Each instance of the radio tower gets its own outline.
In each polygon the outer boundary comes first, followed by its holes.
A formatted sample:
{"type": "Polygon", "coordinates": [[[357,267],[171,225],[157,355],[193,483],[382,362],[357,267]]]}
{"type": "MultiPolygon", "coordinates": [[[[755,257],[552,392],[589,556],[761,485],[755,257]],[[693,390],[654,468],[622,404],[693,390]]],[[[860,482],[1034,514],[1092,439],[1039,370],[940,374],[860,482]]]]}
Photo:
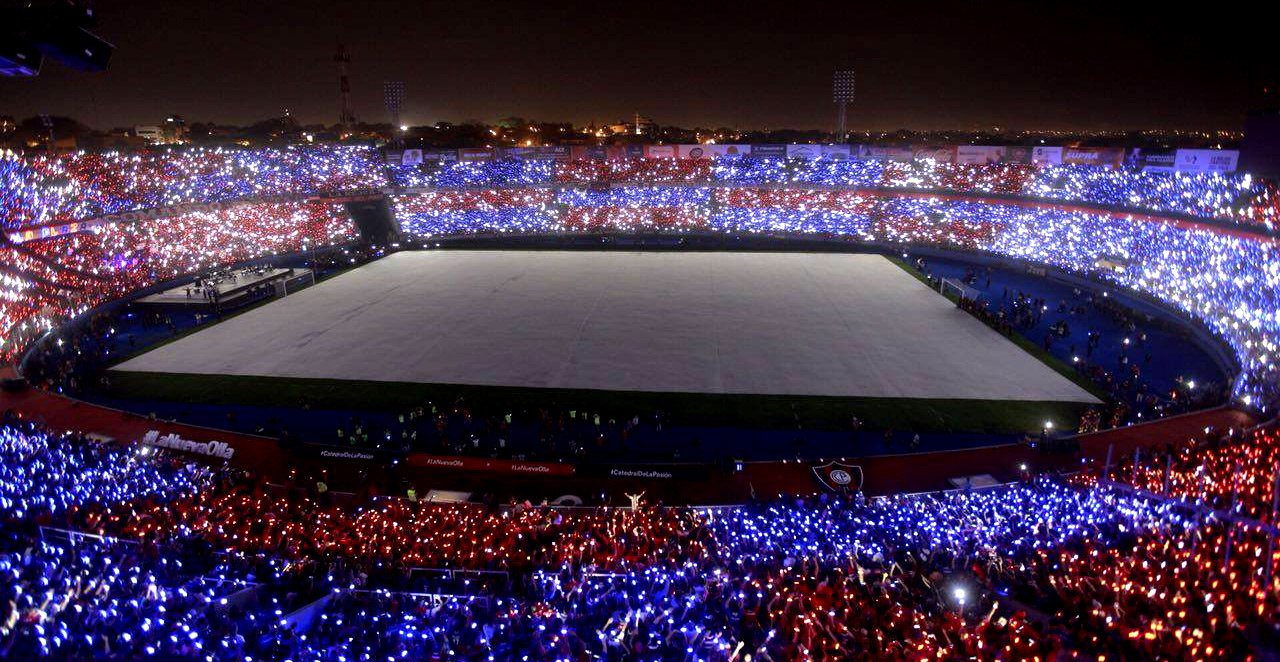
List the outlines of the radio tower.
{"type": "Polygon", "coordinates": [[[349,79],[348,74],[348,65],[350,61],[350,57],[344,45],[339,41],[334,59],[338,64],[339,73],[341,106],[339,122],[342,126],[345,132],[349,134],[355,122],[355,118],[351,108],[349,79]]]}

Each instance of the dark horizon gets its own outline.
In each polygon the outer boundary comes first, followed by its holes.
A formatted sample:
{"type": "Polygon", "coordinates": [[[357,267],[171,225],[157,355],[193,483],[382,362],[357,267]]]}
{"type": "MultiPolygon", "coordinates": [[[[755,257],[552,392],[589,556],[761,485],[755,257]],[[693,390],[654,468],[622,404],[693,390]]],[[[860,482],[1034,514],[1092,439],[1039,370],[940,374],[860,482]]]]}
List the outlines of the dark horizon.
{"type": "Polygon", "coordinates": [[[1277,11],[1215,19],[1189,15],[1167,4],[1153,9],[1096,4],[1040,7],[1029,3],[993,2],[978,8],[916,5],[900,8],[811,4],[759,11],[742,4],[704,3],[699,7],[660,2],[612,6],[568,1],[551,8],[507,1],[463,4],[385,0],[341,4],[287,0],[266,4],[238,0],[181,7],[157,0],[95,2],[101,23],[95,32],[118,48],[107,73],[82,75],[50,61],[35,79],[0,79],[0,114],[71,116],[97,129],[157,123],[173,112],[194,121],[243,125],[290,111],[300,122],[334,124],[340,111],[335,48],[341,40],[349,49],[353,108],[359,121],[387,122],[381,99],[383,80],[403,80],[407,90],[403,122],[416,125],[520,116],[529,120],[608,123],[640,113],[662,125],[767,129],[831,129],[835,119],[829,82],[834,69],[851,64],[857,72],[857,99],[850,110],[849,127],[854,131],[976,129],[1112,130],[1139,129],[1240,130],[1247,111],[1259,105],[1278,60],[1264,31],[1277,11]]]}

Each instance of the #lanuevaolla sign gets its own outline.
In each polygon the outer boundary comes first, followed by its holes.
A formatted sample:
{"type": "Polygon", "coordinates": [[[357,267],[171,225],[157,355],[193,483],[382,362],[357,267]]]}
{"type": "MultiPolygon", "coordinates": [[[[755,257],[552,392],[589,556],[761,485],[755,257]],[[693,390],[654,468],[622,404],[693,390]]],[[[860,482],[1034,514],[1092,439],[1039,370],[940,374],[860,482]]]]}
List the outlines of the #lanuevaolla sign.
{"type": "Polygon", "coordinates": [[[228,460],[234,455],[235,449],[226,443],[218,441],[200,442],[183,439],[175,433],[163,435],[158,431],[152,430],[144,435],[141,441],[143,445],[208,456],[228,460]]]}

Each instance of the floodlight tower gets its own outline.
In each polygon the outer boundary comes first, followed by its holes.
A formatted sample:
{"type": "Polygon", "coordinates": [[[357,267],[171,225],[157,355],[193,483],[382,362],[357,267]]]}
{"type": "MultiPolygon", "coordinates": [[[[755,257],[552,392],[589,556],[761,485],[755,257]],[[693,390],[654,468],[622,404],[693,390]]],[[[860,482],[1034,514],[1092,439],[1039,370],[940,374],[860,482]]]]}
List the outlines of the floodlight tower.
{"type": "Polygon", "coordinates": [[[350,62],[350,57],[349,53],[343,44],[339,42],[334,60],[338,64],[339,72],[341,105],[339,122],[344,130],[350,133],[355,122],[355,118],[351,107],[350,88],[348,73],[348,66],[350,62]]]}
{"type": "Polygon", "coordinates": [[[405,95],[405,84],[401,81],[386,81],[383,86],[384,96],[384,104],[391,121],[391,144],[402,145],[406,127],[401,124],[401,112],[405,95]]]}
{"type": "Polygon", "coordinates": [[[847,105],[853,103],[855,95],[855,72],[851,69],[835,71],[833,78],[833,99],[837,107],[837,121],[836,142],[843,143],[846,138],[846,119],[847,105]]]}
{"type": "Polygon", "coordinates": [[[405,84],[401,81],[388,81],[384,83],[384,104],[394,130],[399,128],[400,124],[400,117],[405,95],[405,84]]]}

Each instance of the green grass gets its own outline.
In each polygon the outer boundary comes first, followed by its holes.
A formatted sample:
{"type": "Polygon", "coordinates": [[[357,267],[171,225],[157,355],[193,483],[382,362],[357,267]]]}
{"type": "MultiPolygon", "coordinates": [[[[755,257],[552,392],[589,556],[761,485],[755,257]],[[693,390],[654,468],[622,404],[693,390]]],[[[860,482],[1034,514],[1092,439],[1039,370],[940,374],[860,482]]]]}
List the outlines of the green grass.
{"type": "Polygon", "coordinates": [[[624,418],[662,410],[672,424],[772,428],[847,429],[851,416],[856,415],[872,428],[935,432],[1019,433],[1038,430],[1046,419],[1068,427],[1074,424],[1087,404],[1037,401],[844,397],[638,392],[387,382],[348,380],[111,371],[111,387],[104,395],[120,399],[157,400],[209,404],[399,412],[432,401],[442,405],[462,396],[481,412],[542,407],[598,412],[607,417],[624,418]]]}

